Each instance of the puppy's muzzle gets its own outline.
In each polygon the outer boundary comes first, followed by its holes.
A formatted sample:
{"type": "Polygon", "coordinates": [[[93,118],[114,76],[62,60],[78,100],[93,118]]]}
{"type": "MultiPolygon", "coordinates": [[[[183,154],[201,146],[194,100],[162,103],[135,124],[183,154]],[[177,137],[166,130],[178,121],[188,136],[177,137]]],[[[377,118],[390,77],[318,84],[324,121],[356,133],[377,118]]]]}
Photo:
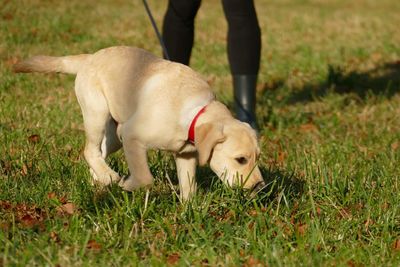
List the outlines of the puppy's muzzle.
{"type": "Polygon", "coordinates": [[[258,193],[264,189],[266,185],[264,181],[261,181],[257,183],[251,188],[250,195],[251,197],[255,197],[257,193],[258,193]]]}

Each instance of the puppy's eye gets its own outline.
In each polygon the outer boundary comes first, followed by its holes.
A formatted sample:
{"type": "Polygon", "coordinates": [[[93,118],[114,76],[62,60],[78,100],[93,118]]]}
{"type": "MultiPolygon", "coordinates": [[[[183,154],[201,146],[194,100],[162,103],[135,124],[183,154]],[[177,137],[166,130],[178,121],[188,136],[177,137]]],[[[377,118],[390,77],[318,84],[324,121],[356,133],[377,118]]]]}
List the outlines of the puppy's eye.
{"type": "Polygon", "coordinates": [[[234,159],[240,164],[243,165],[247,163],[247,159],[244,157],[239,157],[237,158],[234,159]]]}

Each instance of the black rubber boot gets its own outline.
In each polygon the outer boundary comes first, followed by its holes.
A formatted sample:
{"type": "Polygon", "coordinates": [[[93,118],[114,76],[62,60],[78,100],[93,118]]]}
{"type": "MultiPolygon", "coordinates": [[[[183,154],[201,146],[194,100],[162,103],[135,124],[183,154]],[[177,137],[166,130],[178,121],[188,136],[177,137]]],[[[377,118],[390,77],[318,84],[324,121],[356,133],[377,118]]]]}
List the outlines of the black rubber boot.
{"type": "Polygon", "coordinates": [[[252,128],[258,131],[258,127],[256,121],[255,109],[256,101],[256,91],[257,75],[250,75],[244,74],[246,75],[233,75],[234,96],[236,117],[241,121],[248,123],[252,128]]]}

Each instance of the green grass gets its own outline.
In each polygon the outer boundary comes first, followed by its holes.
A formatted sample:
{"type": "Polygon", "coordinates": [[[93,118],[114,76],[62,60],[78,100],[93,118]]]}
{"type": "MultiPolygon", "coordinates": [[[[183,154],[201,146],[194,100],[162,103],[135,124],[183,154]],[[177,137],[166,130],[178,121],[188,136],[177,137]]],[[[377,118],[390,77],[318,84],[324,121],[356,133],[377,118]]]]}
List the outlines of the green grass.
{"type": "MultiPolygon", "coordinates": [[[[252,201],[242,192],[224,187],[207,167],[198,170],[199,192],[191,204],[181,205],[175,194],[177,183],[175,168],[170,155],[154,151],[149,154],[151,170],[156,179],[146,202],[146,190],[129,193],[123,192],[116,186],[101,190],[90,185],[90,176],[82,155],[84,136],[80,111],[73,92],[73,77],[64,75],[14,75],[9,68],[18,59],[37,54],[61,55],[91,52],[111,45],[133,45],[161,54],[159,45],[140,1],[63,1],[21,0],[5,2],[0,8],[0,266],[89,266],[210,265],[229,266],[267,264],[271,266],[400,266],[400,27],[400,2],[394,0],[318,1],[314,0],[256,1],[262,31],[263,49],[259,79],[257,112],[260,126],[262,153],[260,167],[270,187],[252,201]]],[[[231,106],[232,90],[225,48],[226,24],[219,1],[204,1],[197,18],[196,41],[191,66],[208,78],[220,100],[231,106]]],[[[128,171],[121,152],[110,158],[110,164],[123,175],[128,171]]],[[[149,2],[160,26],[166,1],[153,1],[149,2]]]]}

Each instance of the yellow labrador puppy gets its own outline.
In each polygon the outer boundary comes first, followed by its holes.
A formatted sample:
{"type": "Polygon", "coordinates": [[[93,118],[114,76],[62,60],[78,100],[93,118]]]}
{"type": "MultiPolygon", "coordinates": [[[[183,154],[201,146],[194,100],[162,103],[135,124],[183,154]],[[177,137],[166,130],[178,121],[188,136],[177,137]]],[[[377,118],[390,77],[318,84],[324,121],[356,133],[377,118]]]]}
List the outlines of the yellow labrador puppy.
{"type": "Polygon", "coordinates": [[[153,183],[153,177],[148,168],[146,150],[153,148],[172,151],[175,156],[182,199],[188,199],[196,191],[195,172],[197,162],[201,165],[208,163],[213,171],[227,184],[259,189],[265,184],[256,162],[260,151],[254,130],[247,124],[234,119],[228,109],[222,104],[216,101],[207,82],[187,66],[158,58],[150,53],[138,48],[120,46],[103,49],[95,53],[61,57],[37,56],[18,63],[14,67],[15,72],[56,72],[76,74],[75,92],[82,111],[86,137],[84,154],[95,182],[106,185],[117,181],[124,190],[130,191],[153,183]],[[105,163],[105,158],[116,150],[123,148],[131,175],[123,179],[105,163]]]}

